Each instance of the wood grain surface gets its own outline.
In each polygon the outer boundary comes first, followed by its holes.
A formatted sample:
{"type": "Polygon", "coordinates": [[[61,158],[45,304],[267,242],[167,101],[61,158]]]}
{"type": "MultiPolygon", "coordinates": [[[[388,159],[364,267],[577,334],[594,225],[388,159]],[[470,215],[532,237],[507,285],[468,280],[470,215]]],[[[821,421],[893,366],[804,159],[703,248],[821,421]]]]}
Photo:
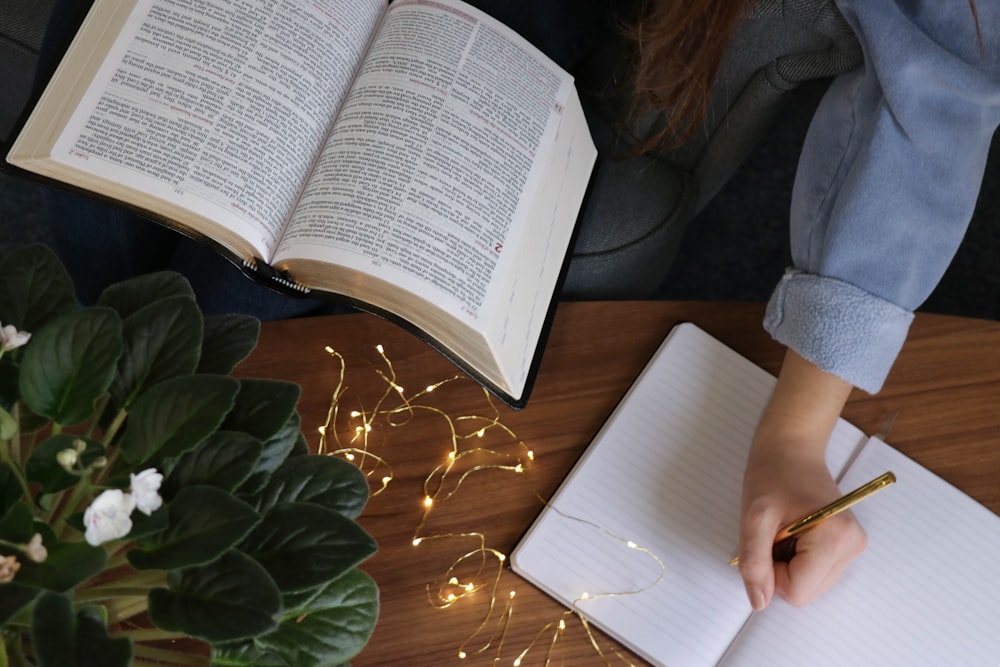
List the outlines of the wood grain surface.
{"type": "MultiPolygon", "coordinates": [[[[324,349],[329,346],[341,354],[347,365],[337,419],[326,440],[347,445],[359,420],[348,417],[352,409],[370,414],[379,404],[387,414],[373,421],[367,450],[382,459],[354,459],[370,474],[374,490],[391,473],[392,481],[371,499],[359,521],[379,542],[379,552],[362,566],[381,586],[381,613],[374,635],[352,666],[510,665],[529,646],[521,665],[600,665],[645,664],[595,630],[591,637],[577,618],[568,617],[565,631],[553,642],[564,608],[516,576],[496,556],[510,552],[672,326],[689,320],[772,373],[778,370],[784,350],[761,329],[763,305],[742,303],[572,302],[560,304],[529,405],[519,412],[505,407],[466,378],[447,382],[431,394],[421,393],[424,387],[459,375],[454,366],[411,334],[368,314],[352,314],[265,323],[257,350],[237,371],[242,376],[279,378],[300,384],[303,428],[312,447],[317,448],[340,377],[340,363],[324,349]],[[453,426],[464,436],[489,423],[472,417],[494,419],[507,428],[487,428],[483,436],[456,440],[460,456],[451,462],[453,426]],[[451,604],[437,594],[461,590],[447,583],[451,576],[477,587],[451,604]],[[403,393],[394,392],[383,377],[392,371],[403,393]],[[400,396],[411,398],[413,409],[391,410],[404,405],[400,396]],[[431,510],[423,505],[427,494],[437,498],[431,510]],[[374,346],[382,344],[391,369],[374,346]],[[444,479],[435,470],[452,465],[444,479]],[[520,461],[524,473],[511,470],[520,461]]],[[[884,389],[874,397],[855,390],[843,415],[867,433],[877,433],[889,414],[896,415],[887,441],[1000,514],[1000,323],[920,313],[884,389]]]]}

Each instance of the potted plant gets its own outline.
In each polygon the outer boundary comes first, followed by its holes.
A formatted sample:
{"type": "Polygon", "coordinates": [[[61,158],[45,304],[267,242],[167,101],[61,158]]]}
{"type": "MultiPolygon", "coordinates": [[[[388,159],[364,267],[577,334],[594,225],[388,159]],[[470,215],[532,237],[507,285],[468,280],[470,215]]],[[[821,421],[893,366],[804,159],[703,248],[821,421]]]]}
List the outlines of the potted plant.
{"type": "Polygon", "coordinates": [[[236,379],[230,372],[255,347],[260,323],[243,316],[202,317],[186,279],[170,271],[138,277],[107,288],[95,307],[78,308],[68,276],[54,254],[43,246],[26,246],[0,257],[0,627],[0,666],[117,667],[132,664],[189,664],[276,667],[344,664],[366,644],[378,615],[378,587],[357,566],[377,549],[374,541],[355,521],[368,498],[368,483],[359,469],[344,460],[310,454],[299,425],[297,385],[270,379],[236,379]]]}

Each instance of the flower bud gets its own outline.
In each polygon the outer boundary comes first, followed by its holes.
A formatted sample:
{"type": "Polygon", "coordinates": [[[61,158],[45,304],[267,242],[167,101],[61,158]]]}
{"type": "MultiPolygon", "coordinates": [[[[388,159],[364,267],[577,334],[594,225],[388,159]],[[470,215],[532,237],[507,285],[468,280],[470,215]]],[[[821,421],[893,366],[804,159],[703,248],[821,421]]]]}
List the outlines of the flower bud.
{"type": "Polygon", "coordinates": [[[67,471],[72,471],[75,467],[79,459],[78,452],[74,449],[69,448],[61,450],[57,453],[56,458],[61,467],[67,471]]]}
{"type": "Polygon", "coordinates": [[[11,350],[22,346],[28,342],[31,337],[30,333],[22,331],[18,331],[14,325],[9,324],[4,326],[0,327],[0,350],[11,350]]]}
{"type": "Polygon", "coordinates": [[[46,547],[42,543],[42,537],[40,533],[35,533],[29,542],[22,548],[26,556],[35,563],[41,563],[45,561],[48,555],[46,547]]]}
{"type": "Polygon", "coordinates": [[[12,555],[11,555],[0,558],[0,584],[8,583],[14,579],[14,577],[21,566],[16,557],[12,555]]]}

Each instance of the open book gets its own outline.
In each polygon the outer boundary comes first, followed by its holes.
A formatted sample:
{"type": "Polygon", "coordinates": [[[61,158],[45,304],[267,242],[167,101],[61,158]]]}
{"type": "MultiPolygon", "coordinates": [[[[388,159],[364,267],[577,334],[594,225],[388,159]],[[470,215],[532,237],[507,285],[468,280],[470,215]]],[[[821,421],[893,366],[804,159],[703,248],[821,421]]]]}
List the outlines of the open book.
{"type": "Polygon", "coordinates": [[[525,400],[596,153],[571,76],[513,31],[457,0],[303,0],[291,3],[268,0],[98,0],[8,154],[11,165],[133,207],[190,236],[207,241],[249,271],[286,290],[337,294],[359,307],[387,316],[415,331],[512,405],[525,400]]]}
{"type": "Polygon", "coordinates": [[[737,568],[727,565],[736,550],[742,473],[751,438],[774,385],[775,378],[689,323],[675,328],[512,555],[513,569],[657,666],[708,667],[717,665],[810,666],[878,665],[992,667],[1000,663],[1000,517],[877,438],[869,438],[841,419],[828,446],[828,464],[845,492],[891,470],[899,481],[853,509],[868,534],[869,546],[827,594],[801,610],[777,599],[763,612],[752,613],[737,568]],[[652,554],[627,547],[629,539],[652,554]]]}

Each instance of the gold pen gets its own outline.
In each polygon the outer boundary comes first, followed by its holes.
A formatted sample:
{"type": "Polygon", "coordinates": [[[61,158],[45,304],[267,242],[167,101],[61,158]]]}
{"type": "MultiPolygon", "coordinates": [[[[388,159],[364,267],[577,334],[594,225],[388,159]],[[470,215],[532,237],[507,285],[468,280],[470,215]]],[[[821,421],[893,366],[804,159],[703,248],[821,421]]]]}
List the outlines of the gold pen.
{"type": "MultiPolygon", "coordinates": [[[[815,527],[827,519],[847,509],[880,490],[888,486],[896,481],[895,475],[890,471],[865,484],[816,511],[806,515],[782,528],[775,537],[774,544],[774,554],[775,560],[789,560],[794,553],[794,543],[796,538],[800,533],[815,527]]],[[[739,561],[738,555],[730,561],[729,565],[737,565],[739,561]]]]}

